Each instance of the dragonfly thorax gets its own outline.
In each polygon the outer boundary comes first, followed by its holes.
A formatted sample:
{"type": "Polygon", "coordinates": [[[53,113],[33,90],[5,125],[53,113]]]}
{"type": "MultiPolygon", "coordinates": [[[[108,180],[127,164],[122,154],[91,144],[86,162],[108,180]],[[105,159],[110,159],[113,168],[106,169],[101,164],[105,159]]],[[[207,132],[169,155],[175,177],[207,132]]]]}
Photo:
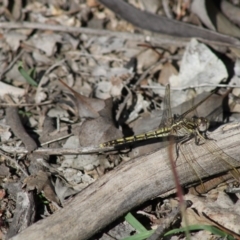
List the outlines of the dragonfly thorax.
{"type": "Polygon", "coordinates": [[[196,125],[198,130],[200,131],[198,132],[206,132],[208,130],[209,126],[210,125],[208,120],[206,118],[202,117],[197,117],[193,118],[193,119],[196,125]]]}

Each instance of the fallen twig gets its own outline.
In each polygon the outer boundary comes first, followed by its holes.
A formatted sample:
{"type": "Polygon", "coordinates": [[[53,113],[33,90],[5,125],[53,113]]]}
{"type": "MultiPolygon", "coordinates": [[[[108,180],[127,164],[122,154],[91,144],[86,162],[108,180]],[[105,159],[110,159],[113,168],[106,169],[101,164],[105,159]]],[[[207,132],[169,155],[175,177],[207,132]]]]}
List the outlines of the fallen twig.
{"type": "MultiPolygon", "coordinates": [[[[5,29],[23,29],[25,28],[30,29],[49,30],[62,32],[77,33],[81,33],[98,36],[104,36],[115,37],[145,42],[145,41],[150,42],[153,44],[165,45],[184,46],[187,44],[189,39],[187,38],[184,39],[182,38],[173,37],[159,34],[155,36],[150,35],[146,36],[142,34],[138,34],[122,32],[115,32],[107,30],[99,29],[95,29],[80,27],[73,27],[57,25],[45,24],[40,23],[22,22],[21,23],[17,22],[0,22],[0,28],[5,29]]],[[[219,45],[222,46],[236,47],[239,46],[239,41],[234,38],[221,34],[217,33],[216,34],[226,37],[224,38],[233,39],[228,41],[207,40],[207,38],[203,39],[198,36],[198,39],[206,43],[219,45]]]]}

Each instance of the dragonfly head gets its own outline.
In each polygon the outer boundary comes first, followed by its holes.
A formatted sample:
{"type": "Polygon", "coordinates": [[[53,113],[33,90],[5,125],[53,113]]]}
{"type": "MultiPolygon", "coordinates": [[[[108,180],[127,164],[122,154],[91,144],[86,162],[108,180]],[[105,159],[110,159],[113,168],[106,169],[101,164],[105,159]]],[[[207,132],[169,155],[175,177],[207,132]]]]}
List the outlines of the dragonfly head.
{"type": "Polygon", "coordinates": [[[208,120],[207,119],[203,117],[198,117],[200,118],[195,118],[195,122],[197,125],[197,129],[198,127],[199,132],[206,132],[208,129],[210,124],[208,120]]]}

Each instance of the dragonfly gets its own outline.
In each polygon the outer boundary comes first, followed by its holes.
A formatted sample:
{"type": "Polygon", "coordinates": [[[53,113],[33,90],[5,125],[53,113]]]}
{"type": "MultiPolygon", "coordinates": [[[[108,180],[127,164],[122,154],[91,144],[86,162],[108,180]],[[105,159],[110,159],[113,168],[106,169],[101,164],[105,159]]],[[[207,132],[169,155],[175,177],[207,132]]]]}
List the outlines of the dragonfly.
{"type": "Polygon", "coordinates": [[[193,135],[198,136],[202,136],[202,134],[205,134],[209,127],[209,122],[206,118],[200,117],[194,117],[190,119],[186,117],[189,113],[193,111],[200,105],[209,98],[212,94],[209,95],[194,106],[190,109],[185,112],[181,115],[176,115],[172,116],[171,110],[170,95],[170,85],[168,84],[165,90],[165,96],[163,102],[164,109],[161,122],[157,130],[151,131],[141,134],[128,137],[121,138],[105,142],[99,145],[101,148],[113,146],[119,146],[125,144],[146,140],[154,138],[164,138],[169,136],[181,138],[182,136],[186,140],[191,138],[193,135]]]}
{"type": "MultiPolygon", "coordinates": [[[[195,140],[195,144],[205,148],[212,156],[213,160],[211,166],[216,168],[216,159],[218,162],[218,168],[222,172],[226,171],[233,170],[232,175],[239,180],[240,173],[235,167],[239,166],[239,162],[235,159],[226,154],[222,149],[218,147],[214,140],[208,138],[207,134],[210,124],[207,118],[203,117],[195,117],[188,118],[187,115],[191,113],[199,106],[213,95],[214,92],[210,94],[187,111],[180,115],[172,115],[171,107],[170,90],[170,85],[168,84],[165,90],[165,95],[163,101],[163,112],[161,121],[158,129],[141,134],[117,139],[105,142],[100,144],[100,148],[111,147],[117,147],[123,145],[129,144],[150,139],[159,138],[175,138],[178,145],[183,145],[190,140],[194,138],[195,140]]],[[[184,148],[179,148],[181,153],[186,159],[189,164],[192,171],[199,179],[202,183],[201,177],[203,169],[209,177],[211,174],[208,170],[204,170],[199,164],[193,164],[194,160],[193,155],[184,153],[184,148]]],[[[178,157],[178,151],[177,154],[178,157]]]]}

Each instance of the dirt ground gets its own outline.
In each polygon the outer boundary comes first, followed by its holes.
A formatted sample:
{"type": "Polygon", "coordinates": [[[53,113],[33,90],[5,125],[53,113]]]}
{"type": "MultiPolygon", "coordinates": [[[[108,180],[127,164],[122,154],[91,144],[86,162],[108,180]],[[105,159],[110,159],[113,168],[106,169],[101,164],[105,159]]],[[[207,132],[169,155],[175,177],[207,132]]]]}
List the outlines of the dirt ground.
{"type": "Polygon", "coordinates": [[[191,235],[192,239],[218,239],[223,236],[229,239],[240,239],[239,231],[240,211],[238,198],[240,155],[239,149],[240,133],[239,121],[240,71],[240,5],[239,1],[222,1],[216,6],[214,1],[139,0],[37,1],[37,0],[1,1],[0,30],[0,232],[0,239],[148,239],[161,239],[167,231],[174,228],[171,239],[184,239],[191,235]]]}

